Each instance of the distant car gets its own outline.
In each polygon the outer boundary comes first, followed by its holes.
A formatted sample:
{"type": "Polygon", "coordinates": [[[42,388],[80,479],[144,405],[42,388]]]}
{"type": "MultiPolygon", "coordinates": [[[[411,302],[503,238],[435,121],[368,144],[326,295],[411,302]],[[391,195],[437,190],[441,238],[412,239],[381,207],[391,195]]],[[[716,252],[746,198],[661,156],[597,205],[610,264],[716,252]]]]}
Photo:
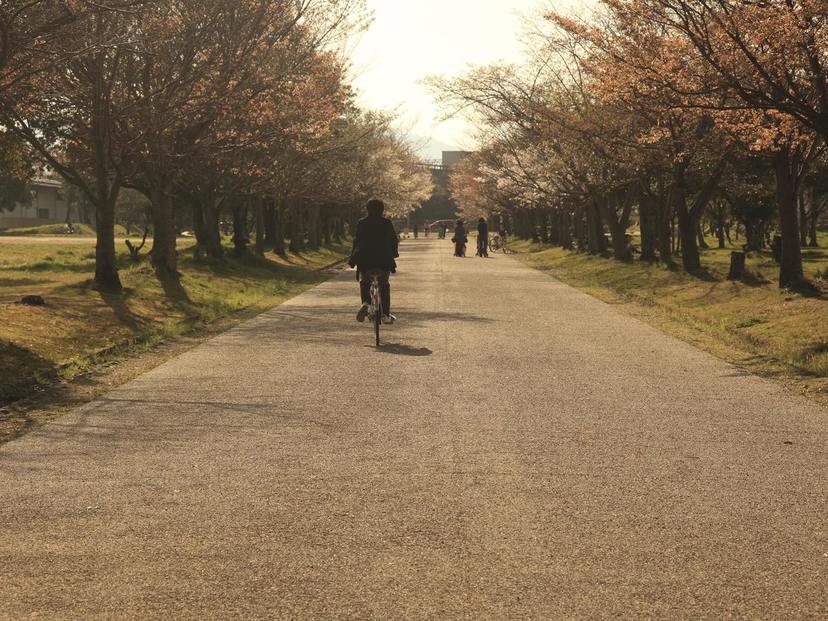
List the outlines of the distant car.
{"type": "Polygon", "coordinates": [[[185,230],[180,233],[180,237],[190,238],[195,236],[193,231],[189,230],[185,230]]]}
{"type": "Polygon", "coordinates": [[[456,221],[455,219],[442,219],[444,220],[439,220],[432,223],[428,225],[431,230],[438,230],[442,224],[448,229],[453,229],[455,227],[456,221]]]}

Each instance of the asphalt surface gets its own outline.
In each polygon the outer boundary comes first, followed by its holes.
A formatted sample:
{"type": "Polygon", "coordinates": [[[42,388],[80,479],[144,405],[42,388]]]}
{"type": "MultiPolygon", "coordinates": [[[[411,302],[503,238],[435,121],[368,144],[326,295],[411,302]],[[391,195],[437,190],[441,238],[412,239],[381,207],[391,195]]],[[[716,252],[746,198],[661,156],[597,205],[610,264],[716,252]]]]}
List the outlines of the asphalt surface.
{"type": "Polygon", "coordinates": [[[507,257],[455,259],[448,242],[407,241],[394,286],[398,324],[384,332],[388,346],[374,350],[369,327],[354,322],[356,285],[347,273],[154,370],[35,433],[0,448],[0,618],[634,618],[828,618],[828,411],[686,345],[507,257]]]}
{"type": "Polygon", "coordinates": [[[10,236],[0,235],[0,248],[4,245],[82,245],[96,246],[96,237],[67,235],[61,236],[10,236]]]}
{"type": "MultiPolygon", "coordinates": [[[[4,245],[63,245],[96,246],[96,237],[73,235],[51,236],[40,235],[26,236],[14,236],[0,235],[0,248],[4,245]]],[[[119,237],[115,239],[117,246],[127,239],[136,240],[140,241],[141,235],[128,237],[119,237]]],[[[192,238],[178,238],[178,242],[192,241],[192,238]]]]}

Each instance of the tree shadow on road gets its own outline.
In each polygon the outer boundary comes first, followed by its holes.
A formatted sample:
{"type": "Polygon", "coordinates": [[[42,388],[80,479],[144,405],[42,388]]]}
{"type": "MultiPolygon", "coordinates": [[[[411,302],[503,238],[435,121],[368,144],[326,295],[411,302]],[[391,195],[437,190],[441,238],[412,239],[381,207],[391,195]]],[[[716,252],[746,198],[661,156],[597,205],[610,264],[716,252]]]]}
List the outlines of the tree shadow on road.
{"type": "Polygon", "coordinates": [[[461,312],[441,311],[427,311],[409,308],[399,307],[394,307],[394,313],[405,320],[407,324],[417,323],[442,321],[449,322],[495,323],[497,320],[490,318],[461,312]]]}
{"type": "Polygon", "coordinates": [[[419,348],[413,347],[405,344],[395,343],[386,343],[375,349],[381,353],[415,357],[426,357],[431,355],[435,352],[425,347],[419,348]]]}
{"type": "MultiPolygon", "coordinates": [[[[332,345],[353,343],[355,338],[361,338],[370,326],[356,323],[351,310],[340,305],[329,305],[309,306],[290,305],[276,308],[255,320],[237,327],[223,336],[221,341],[205,344],[206,347],[215,346],[262,344],[285,343],[290,341],[323,342],[332,345]]],[[[397,311],[401,326],[418,328],[432,323],[443,322],[468,322],[484,324],[497,322],[497,320],[466,313],[440,312],[399,308],[397,311]]],[[[401,355],[415,355],[402,350],[386,352],[401,355]]],[[[414,352],[418,352],[417,348],[410,348],[414,352]]],[[[424,353],[418,355],[430,355],[424,353]]]]}

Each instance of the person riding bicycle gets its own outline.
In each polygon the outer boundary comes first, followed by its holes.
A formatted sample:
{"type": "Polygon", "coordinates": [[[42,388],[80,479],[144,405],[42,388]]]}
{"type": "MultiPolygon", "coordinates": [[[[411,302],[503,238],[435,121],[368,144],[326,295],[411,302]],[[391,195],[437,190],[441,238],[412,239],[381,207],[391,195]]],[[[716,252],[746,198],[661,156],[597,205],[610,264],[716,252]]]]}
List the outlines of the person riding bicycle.
{"type": "Polygon", "coordinates": [[[451,241],[455,244],[455,249],[454,256],[459,257],[464,257],[465,253],[466,245],[468,241],[467,232],[465,228],[463,219],[459,219],[456,224],[453,237],[451,241]]]}
{"type": "Polygon", "coordinates": [[[399,238],[390,219],[383,216],[385,205],[381,200],[373,199],[366,204],[368,215],[358,222],[349,265],[357,268],[357,278],[360,283],[360,288],[362,305],[357,314],[357,321],[364,322],[369,312],[370,302],[371,272],[380,272],[380,289],[383,311],[382,321],[389,325],[397,319],[390,313],[391,305],[389,277],[391,273],[395,273],[397,265],[395,260],[399,255],[398,248],[399,238]]]}

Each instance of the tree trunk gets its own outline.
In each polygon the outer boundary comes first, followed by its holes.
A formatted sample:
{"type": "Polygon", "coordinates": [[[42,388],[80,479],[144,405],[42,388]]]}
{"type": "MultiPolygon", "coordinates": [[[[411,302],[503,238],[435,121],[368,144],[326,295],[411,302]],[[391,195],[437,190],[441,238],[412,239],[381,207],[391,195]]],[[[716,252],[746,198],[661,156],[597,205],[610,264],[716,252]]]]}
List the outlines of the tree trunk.
{"type": "Polygon", "coordinates": [[[598,207],[594,200],[590,200],[587,204],[586,211],[586,220],[588,240],[587,241],[588,250],[590,254],[605,254],[606,250],[606,240],[604,236],[603,225],[598,207]]]}
{"type": "Polygon", "coordinates": [[[275,203],[272,199],[268,199],[264,205],[264,221],[263,225],[264,231],[264,246],[266,250],[276,251],[276,240],[277,216],[275,203]]]}
{"type": "Polygon", "coordinates": [[[95,276],[94,281],[96,287],[99,291],[117,293],[122,292],[122,284],[120,280],[117,265],[117,257],[115,247],[114,221],[116,196],[110,200],[105,199],[98,202],[96,206],[96,227],[95,276]]]}
{"type": "Polygon", "coordinates": [[[553,246],[560,246],[561,238],[561,208],[550,209],[545,216],[547,233],[547,243],[553,246]]]}
{"type": "Polygon", "coordinates": [[[631,251],[627,234],[632,206],[636,197],[635,189],[631,187],[624,191],[623,196],[619,197],[617,192],[610,196],[595,198],[595,202],[602,218],[609,228],[613,247],[613,256],[616,260],[627,261],[631,259],[631,251]]]}
{"type": "Polygon", "coordinates": [[[659,200],[658,219],[658,232],[659,260],[669,266],[674,265],[674,256],[672,248],[672,233],[673,213],[672,206],[669,201],[659,200]]]}
{"type": "Polygon", "coordinates": [[[352,238],[356,233],[358,221],[361,214],[361,209],[351,207],[348,222],[348,233],[352,238]]]}
{"type": "MultiPolygon", "coordinates": [[[[112,117],[111,112],[111,88],[104,76],[104,57],[102,53],[97,53],[94,64],[95,70],[91,92],[93,107],[91,119],[93,162],[95,177],[94,201],[96,218],[95,285],[100,291],[118,293],[122,291],[122,284],[118,273],[114,234],[116,204],[121,184],[120,176],[113,171],[110,166],[112,117]]],[[[104,35],[104,18],[99,10],[96,24],[98,39],[104,35]]]]}
{"type": "Polygon", "coordinates": [[[305,248],[305,233],[303,223],[304,209],[299,205],[294,205],[291,209],[291,221],[290,244],[290,248],[291,252],[302,252],[305,248]]]}
{"type": "Polygon", "coordinates": [[[265,248],[265,220],[264,201],[262,197],[257,195],[254,199],[256,222],[256,228],[255,251],[256,255],[260,256],[264,256],[265,248]]]}
{"type": "Polygon", "coordinates": [[[620,261],[630,261],[630,249],[626,231],[626,227],[619,223],[610,221],[609,226],[613,249],[613,258],[620,261]]]}
{"type": "Polygon", "coordinates": [[[735,251],[731,253],[731,262],[728,280],[734,281],[742,279],[745,273],[746,261],[746,253],[744,252],[735,251]]]}
{"type": "Polygon", "coordinates": [[[309,207],[307,213],[307,220],[308,242],[307,247],[311,250],[318,250],[321,246],[321,221],[320,210],[319,206],[309,207]]]}
{"type": "Polygon", "coordinates": [[[807,228],[804,224],[808,222],[807,215],[805,197],[804,193],[800,188],[798,192],[799,222],[803,225],[799,227],[800,229],[800,247],[806,247],[808,242],[807,237],[807,228]]]}
{"type": "Polygon", "coordinates": [[[520,239],[528,239],[527,230],[528,227],[525,224],[525,216],[524,211],[516,208],[512,221],[513,226],[510,232],[520,239]]]}
{"type": "Polygon", "coordinates": [[[561,211],[560,218],[561,225],[560,226],[560,243],[563,248],[567,250],[573,250],[573,244],[570,219],[571,220],[570,207],[565,206],[561,211]]]}
{"type": "Polygon", "coordinates": [[[546,245],[549,243],[549,229],[547,213],[546,209],[542,208],[536,208],[536,231],[535,235],[539,243],[546,245]]]}
{"type": "Polygon", "coordinates": [[[818,226],[819,213],[813,204],[810,214],[808,227],[809,231],[809,246],[813,248],[819,247],[818,234],[817,224],[818,226]]]}
{"type": "Polygon", "coordinates": [[[247,255],[249,241],[247,229],[247,199],[241,199],[233,203],[233,233],[234,253],[237,258],[241,258],[247,255]]]}
{"type": "Polygon", "coordinates": [[[331,217],[329,208],[325,208],[322,214],[321,220],[322,234],[322,243],[328,247],[332,244],[332,238],[333,218],[331,217]]]}
{"type": "Polygon", "coordinates": [[[700,218],[697,224],[697,235],[698,247],[702,249],[709,249],[709,246],[706,241],[701,220],[700,218]]]}
{"type": "Polygon", "coordinates": [[[203,213],[203,208],[199,198],[195,197],[187,201],[191,208],[193,229],[196,241],[196,243],[193,248],[195,258],[201,258],[202,253],[206,251],[206,236],[203,213]]]}
{"type": "Polygon", "coordinates": [[[581,203],[575,207],[575,235],[577,244],[577,248],[579,252],[588,251],[588,237],[585,208],[581,203]]]}
{"type": "Polygon", "coordinates": [[[685,172],[682,168],[676,168],[673,173],[673,181],[671,189],[671,196],[673,200],[673,210],[678,220],[678,240],[680,244],[683,268],[689,272],[694,272],[701,269],[700,259],[697,242],[697,236],[698,224],[687,204],[685,172]]]}
{"type": "Polygon", "coordinates": [[[161,277],[178,277],[177,264],[175,214],[171,185],[168,181],[164,181],[151,188],[151,207],[153,223],[153,246],[151,252],[151,262],[157,274],[161,277]]]}
{"type": "Polygon", "coordinates": [[[537,244],[541,243],[541,239],[539,235],[538,214],[537,208],[532,208],[528,210],[527,222],[529,237],[533,243],[537,244]]]}
{"type": "Polygon", "coordinates": [[[745,230],[744,233],[746,250],[755,252],[762,250],[765,246],[764,236],[761,222],[753,221],[747,221],[744,226],[745,230]]]}
{"type": "Polygon", "coordinates": [[[772,240],[771,245],[771,249],[774,260],[777,264],[781,264],[782,260],[782,235],[775,235],[772,240]]]}
{"type": "Polygon", "coordinates": [[[285,233],[285,211],[280,201],[274,204],[274,218],[273,222],[274,226],[274,236],[273,251],[280,256],[286,256],[286,250],[284,237],[285,233]]]}
{"type": "Polygon", "coordinates": [[[643,193],[639,199],[639,219],[641,239],[641,261],[648,262],[654,262],[656,259],[656,249],[658,226],[658,204],[654,197],[643,193]]]}
{"type": "Polygon", "coordinates": [[[686,207],[682,208],[677,205],[679,237],[681,248],[682,264],[685,270],[689,272],[694,272],[701,269],[699,250],[697,244],[697,224],[693,219],[692,215],[686,207]]]}
{"type": "Polygon", "coordinates": [[[224,254],[221,235],[220,224],[220,212],[214,196],[211,193],[204,202],[202,206],[202,211],[204,234],[204,246],[208,257],[216,259],[222,258],[224,254]]]}
{"type": "Polygon", "coordinates": [[[786,288],[798,285],[803,280],[803,271],[798,219],[798,184],[797,163],[788,149],[782,149],[774,158],[776,177],[776,186],[777,200],[780,219],[780,231],[782,239],[782,257],[780,268],[779,284],[780,288],[786,288]]]}
{"type": "Polygon", "coordinates": [[[338,244],[342,242],[344,237],[344,222],[341,216],[337,215],[334,219],[333,226],[332,225],[333,241],[334,243],[338,244]]]}
{"type": "Polygon", "coordinates": [[[726,231],[725,222],[723,216],[719,215],[717,221],[717,229],[718,249],[726,249],[726,231]]]}

